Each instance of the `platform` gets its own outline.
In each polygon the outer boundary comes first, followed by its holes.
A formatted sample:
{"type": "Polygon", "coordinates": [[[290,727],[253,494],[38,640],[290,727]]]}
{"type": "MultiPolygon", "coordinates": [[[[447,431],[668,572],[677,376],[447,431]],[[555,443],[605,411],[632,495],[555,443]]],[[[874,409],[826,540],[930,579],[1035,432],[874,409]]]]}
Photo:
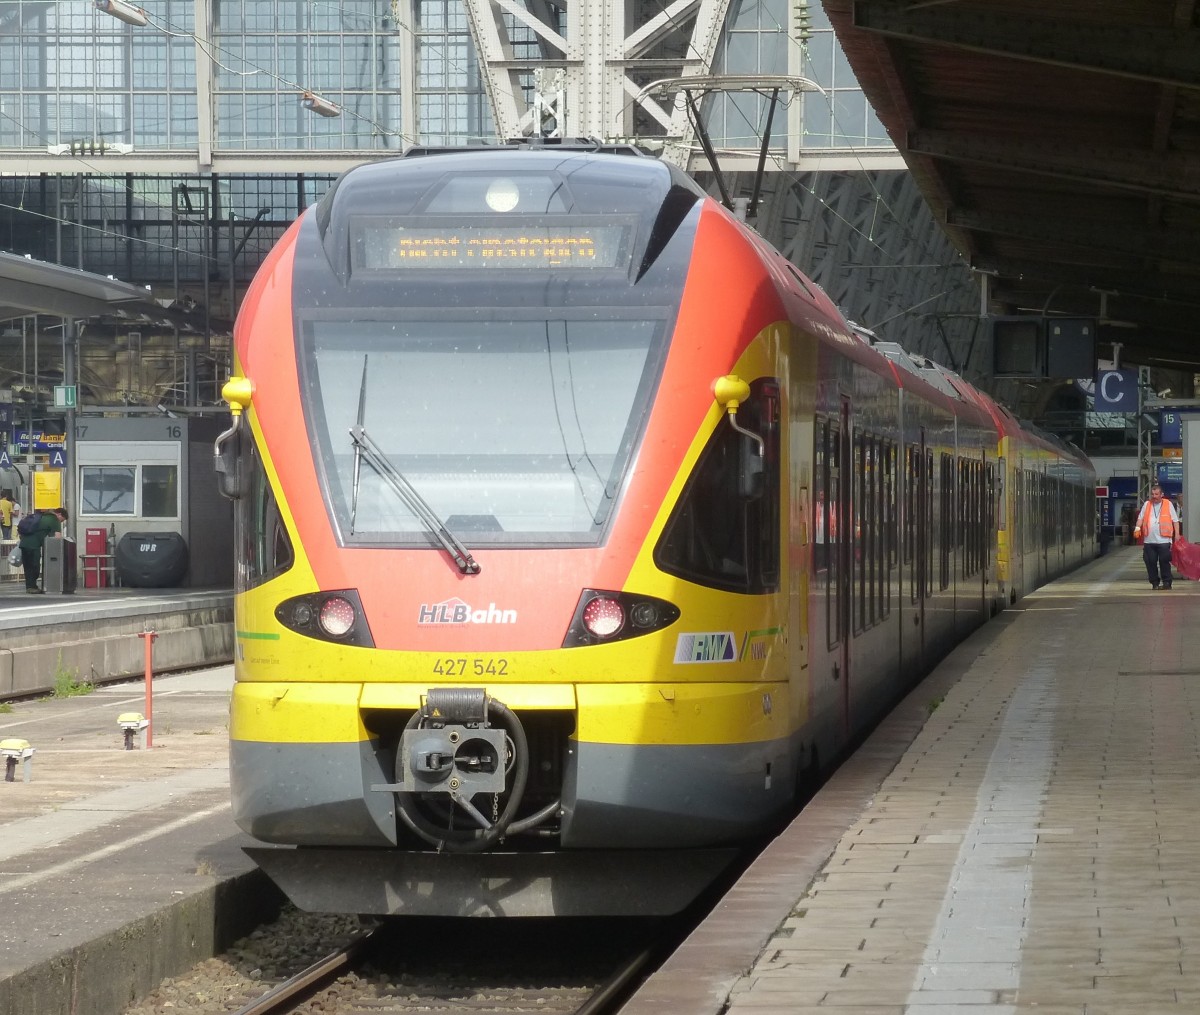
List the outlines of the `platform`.
{"type": "Polygon", "coordinates": [[[1150,590],[1138,548],[1120,548],[1039,591],[976,632],[913,692],[758,860],[706,921],[621,1011],[626,1015],[679,1011],[695,1015],[805,1015],[951,1015],[1034,1012],[1044,1015],[1127,1015],[1200,1010],[1200,586],[1178,579],[1170,592],[1150,590]]]}
{"type": "Polygon", "coordinates": [[[118,715],[145,711],[145,682],[105,685],[83,696],[14,703],[0,718],[0,741],[23,740],[33,748],[28,783],[19,762],[13,783],[0,780],[0,1010],[6,1013],[117,1012],[170,976],[218,952],[278,907],[279,897],[241,851],[252,842],[232,821],[228,781],[228,701],[233,679],[231,666],[155,679],[150,748],[127,750],[118,715]]]}
{"type": "Polygon", "coordinates": [[[80,588],[70,594],[27,595],[22,583],[0,584],[0,698],[50,692],[61,677],[96,683],[142,674],[145,670],[145,643],[140,634],[154,631],[153,664],[156,672],[228,663],[233,659],[233,591],[228,588],[195,589],[107,588],[80,588]]]}

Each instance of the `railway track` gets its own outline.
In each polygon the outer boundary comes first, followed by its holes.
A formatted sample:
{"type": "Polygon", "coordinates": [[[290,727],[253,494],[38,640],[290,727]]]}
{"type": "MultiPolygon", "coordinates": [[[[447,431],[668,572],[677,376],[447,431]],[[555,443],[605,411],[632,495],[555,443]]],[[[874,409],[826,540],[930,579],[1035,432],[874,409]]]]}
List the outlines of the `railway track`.
{"type": "Polygon", "coordinates": [[[361,968],[371,963],[371,953],[383,931],[371,930],[269,990],[263,996],[237,1010],[236,1015],[297,1015],[308,1010],[309,1002],[319,1001],[319,1011],[328,1015],[404,1015],[417,1012],[486,1012],[498,1015],[525,1013],[533,1010],[546,1015],[601,1015],[612,1010],[652,959],[653,949],[649,947],[623,960],[605,979],[594,985],[559,986],[500,983],[451,986],[431,980],[422,986],[413,983],[389,984],[361,968]]]}

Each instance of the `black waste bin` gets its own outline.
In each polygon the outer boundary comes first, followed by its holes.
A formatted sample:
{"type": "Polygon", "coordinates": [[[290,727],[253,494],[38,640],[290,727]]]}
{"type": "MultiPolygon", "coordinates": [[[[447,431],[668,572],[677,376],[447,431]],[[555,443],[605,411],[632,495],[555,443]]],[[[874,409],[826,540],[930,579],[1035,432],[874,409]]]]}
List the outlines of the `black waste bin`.
{"type": "Polygon", "coordinates": [[[156,588],[178,586],[186,573],[188,565],[188,551],[186,543],[181,534],[172,532],[131,532],[122,536],[116,547],[114,564],[121,583],[126,586],[156,588]]]}
{"type": "Polygon", "coordinates": [[[77,561],[75,540],[69,538],[52,536],[44,541],[42,561],[42,582],[44,591],[49,594],[69,594],[75,592],[77,580],[77,561]]]}

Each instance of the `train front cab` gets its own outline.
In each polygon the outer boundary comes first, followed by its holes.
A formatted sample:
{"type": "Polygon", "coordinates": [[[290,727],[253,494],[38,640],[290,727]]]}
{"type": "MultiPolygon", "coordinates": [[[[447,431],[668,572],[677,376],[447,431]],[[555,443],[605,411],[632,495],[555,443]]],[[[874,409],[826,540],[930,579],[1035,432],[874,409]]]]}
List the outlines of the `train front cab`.
{"type": "MultiPolygon", "coordinates": [[[[521,663],[549,674],[569,668],[581,678],[576,684],[518,684],[446,674],[443,688],[396,682],[387,675],[430,668],[425,655],[298,642],[286,623],[294,603],[316,613],[328,594],[289,596],[284,587],[315,584],[300,544],[281,557],[278,576],[238,597],[244,671],[330,673],[353,665],[363,682],[238,681],[232,727],[235,815],[246,830],[267,841],[302,845],[302,850],[256,849],[251,854],[302,908],[392,912],[451,912],[454,877],[476,899],[481,883],[503,897],[509,914],[671,910],[729,855],[721,846],[761,829],[790,802],[797,777],[788,742],[792,709],[805,707],[784,683],[786,659],[801,658],[802,641],[789,653],[778,611],[788,599],[781,567],[782,393],[765,368],[743,363],[757,379],[739,397],[738,430],[716,406],[696,440],[701,453],[681,474],[629,579],[630,587],[659,586],[685,609],[691,634],[673,629],[619,645],[588,638],[584,600],[567,636],[572,648],[529,654],[521,663]],[[446,807],[406,809],[406,799],[433,796],[438,787],[407,783],[410,755],[448,756],[461,749],[448,738],[478,726],[485,693],[529,724],[529,805],[512,824],[504,794],[490,824],[505,826],[485,844],[488,852],[465,859],[471,875],[407,832],[444,836],[446,854],[475,843],[430,827],[428,817],[445,819],[446,807]],[[515,879],[540,865],[545,877],[540,888],[509,893],[515,879]],[[261,658],[248,632],[269,630],[275,638],[261,658]],[[622,889],[602,899],[604,881],[621,871],[622,889]],[[413,725],[419,707],[450,723],[413,725]],[[643,685],[610,679],[644,672],[659,678],[643,685]],[[663,849],[701,845],[681,857],[663,849]],[[618,861],[596,846],[618,849],[618,861]]],[[[252,495],[239,503],[245,529],[254,531],[253,511],[275,517],[274,550],[295,523],[285,505],[275,500],[260,462],[252,495]]],[[[483,752],[502,750],[503,736],[479,734],[483,752]]],[[[242,449],[257,459],[252,441],[242,449]]]]}

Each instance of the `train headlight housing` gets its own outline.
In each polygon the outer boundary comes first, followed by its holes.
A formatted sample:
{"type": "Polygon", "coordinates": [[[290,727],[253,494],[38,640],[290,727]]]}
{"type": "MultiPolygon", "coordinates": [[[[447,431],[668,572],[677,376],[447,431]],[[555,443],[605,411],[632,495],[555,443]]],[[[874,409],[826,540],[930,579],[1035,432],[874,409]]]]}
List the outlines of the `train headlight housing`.
{"type": "Polygon", "coordinates": [[[681,615],[679,609],[667,601],[654,597],[624,592],[585,589],[580,598],[573,618],[563,643],[563,648],[611,643],[654,632],[670,625],[681,615]]]}
{"type": "Polygon", "coordinates": [[[353,590],[337,590],[327,592],[311,593],[291,598],[278,604],[275,610],[275,617],[283,626],[294,632],[320,640],[371,648],[374,644],[357,592],[353,590]]]}

